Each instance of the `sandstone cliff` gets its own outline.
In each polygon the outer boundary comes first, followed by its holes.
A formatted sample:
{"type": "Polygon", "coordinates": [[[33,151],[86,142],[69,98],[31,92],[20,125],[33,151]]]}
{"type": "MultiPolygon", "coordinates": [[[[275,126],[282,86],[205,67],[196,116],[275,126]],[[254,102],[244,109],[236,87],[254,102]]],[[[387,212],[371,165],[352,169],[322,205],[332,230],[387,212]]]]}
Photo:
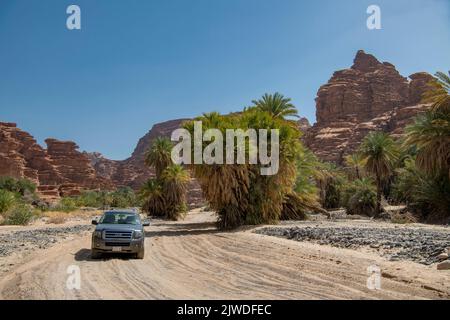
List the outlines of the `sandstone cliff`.
{"type": "Polygon", "coordinates": [[[26,178],[31,180],[38,185],[38,190],[42,197],[49,201],[57,199],[61,196],[67,196],[79,194],[82,189],[105,189],[112,188],[113,184],[109,181],[98,176],[87,157],[78,151],[78,147],[74,142],[66,141],[61,141],[54,139],[46,139],[47,149],[42,148],[30,134],[17,128],[16,124],[0,122],[0,176],[9,176],[17,178],[26,178]]]}
{"type": "Polygon", "coordinates": [[[318,91],[316,101],[316,124],[307,131],[304,137],[305,144],[322,160],[342,163],[344,156],[355,151],[364,137],[372,130],[381,130],[395,134],[399,134],[411,118],[426,107],[420,103],[422,94],[427,90],[427,84],[433,77],[426,73],[416,73],[406,78],[399,74],[393,65],[387,62],[382,63],[373,56],[362,51],[358,51],[351,68],[335,72],[327,84],[323,85],[318,91]]]}

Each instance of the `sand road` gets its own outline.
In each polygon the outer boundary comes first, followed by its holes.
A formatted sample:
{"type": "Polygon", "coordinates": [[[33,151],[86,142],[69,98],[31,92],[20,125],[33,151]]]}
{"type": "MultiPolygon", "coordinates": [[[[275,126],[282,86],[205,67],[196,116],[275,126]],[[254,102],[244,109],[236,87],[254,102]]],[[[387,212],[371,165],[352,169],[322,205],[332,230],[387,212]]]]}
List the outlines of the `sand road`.
{"type": "Polygon", "coordinates": [[[144,260],[136,260],[118,256],[97,260],[90,259],[90,236],[85,234],[47,249],[36,251],[0,279],[0,299],[7,299],[423,299],[450,299],[450,272],[439,272],[433,267],[410,262],[390,262],[376,255],[358,251],[293,241],[255,234],[250,229],[231,232],[218,232],[214,227],[212,214],[198,213],[189,216],[184,222],[155,221],[146,231],[146,255],[144,260]],[[366,269],[373,264],[379,264],[383,273],[381,290],[369,290],[366,284],[368,275],[366,269]],[[82,287],[78,290],[67,288],[66,282],[68,278],[67,268],[73,264],[79,267],[82,287]]]}

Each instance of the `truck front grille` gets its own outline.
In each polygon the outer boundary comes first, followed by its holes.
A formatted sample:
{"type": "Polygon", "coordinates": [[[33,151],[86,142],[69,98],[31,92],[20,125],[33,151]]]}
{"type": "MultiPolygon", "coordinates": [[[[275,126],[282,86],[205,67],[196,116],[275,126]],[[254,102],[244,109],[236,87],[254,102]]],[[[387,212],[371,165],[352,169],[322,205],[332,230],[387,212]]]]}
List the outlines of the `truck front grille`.
{"type": "Polygon", "coordinates": [[[108,230],[104,231],[104,239],[107,240],[112,240],[114,241],[121,240],[125,241],[133,239],[132,238],[132,231],[119,231],[108,230]]]}

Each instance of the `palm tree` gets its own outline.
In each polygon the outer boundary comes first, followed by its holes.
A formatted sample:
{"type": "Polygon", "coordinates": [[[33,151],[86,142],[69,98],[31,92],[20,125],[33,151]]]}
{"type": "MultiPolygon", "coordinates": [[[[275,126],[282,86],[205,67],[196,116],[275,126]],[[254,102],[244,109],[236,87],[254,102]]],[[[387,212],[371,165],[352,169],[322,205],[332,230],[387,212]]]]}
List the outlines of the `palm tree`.
{"type": "Polygon", "coordinates": [[[166,207],[166,202],[163,196],[163,190],[160,182],[156,179],[149,179],[141,188],[139,192],[139,196],[144,202],[143,206],[143,210],[150,215],[155,216],[164,216],[166,207]]]}
{"type": "Polygon", "coordinates": [[[445,172],[450,178],[450,77],[442,72],[436,72],[436,80],[428,84],[433,88],[424,94],[424,102],[428,102],[433,103],[432,108],[422,115],[416,117],[414,123],[406,127],[406,138],[403,145],[410,146],[414,146],[417,152],[416,163],[417,167],[429,175],[438,175],[445,172]]]}
{"type": "Polygon", "coordinates": [[[315,172],[314,176],[319,192],[320,201],[323,208],[330,209],[338,207],[341,201],[341,191],[342,187],[345,183],[345,177],[340,170],[335,164],[331,163],[324,162],[320,162],[317,167],[317,172],[315,172]]]}
{"type": "Polygon", "coordinates": [[[375,213],[376,216],[381,213],[381,202],[383,187],[383,183],[392,173],[394,169],[394,164],[397,160],[398,155],[398,151],[394,141],[388,134],[381,132],[371,132],[364,139],[360,148],[361,155],[366,162],[365,169],[367,172],[375,177],[377,190],[377,197],[375,213]]]}
{"type": "Polygon", "coordinates": [[[298,111],[292,103],[290,98],[286,98],[281,94],[277,92],[273,95],[265,93],[262,99],[251,101],[258,110],[267,112],[272,115],[273,118],[283,118],[291,116],[298,117],[298,111]]]}
{"type": "Polygon", "coordinates": [[[176,220],[182,216],[180,215],[186,211],[186,199],[187,185],[190,178],[188,172],[184,170],[181,166],[177,165],[172,165],[165,169],[162,174],[161,178],[163,182],[164,197],[167,204],[166,214],[169,219],[176,220]]]}
{"type": "Polygon", "coordinates": [[[354,172],[354,177],[357,179],[361,179],[363,169],[366,163],[366,159],[359,154],[360,153],[356,153],[349,155],[345,156],[344,160],[347,167],[349,169],[354,172]]]}
{"type": "Polygon", "coordinates": [[[432,88],[427,92],[425,93],[423,98],[424,102],[428,102],[433,104],[431,109],[434,111],[439,111],[443,112],[448,113],[450,109],[450,70],[448,75],[442,72],[438,72],[435,74],[436,80],[428,84],[432,88]]]}
{"type": "Polygon", "coordinates": [[[347,209],[347,213],[350,214],[365,215],[372,216],[375,210],[376,204],[376,189],[374,185],[372,180],[368,178],[364,178],[360,179],[357,179],[346,186],[343,198],[343,206],[347,209]]]}
{"type": "MultiPolygon", "coordinates": [[[[277,174],[270,176],[261,176],[261,164],[223,164],[207,165],[203,164],[190,166],[193,175],[197,180],[202,188],[203,194],[209,205],[218,215],[218,228],[223,229],[230,229],[245,224],[254,224],[273,223],[279,220],[287,194],[292,194],[296,176],[296,153],[300,144],[300,133],[297,127],[292,126],[281,117],[275,117],[267,112],[262,112],[256,106],[236,113],[220,116],[220,130],[231,129],[241,129],[245,131],[251,128],[256,130],[261,129],[277,129],[281,131],[279,146],[279,169],[277,174]]],[[[203,127],[207,128],[215,121],[216,115],[205,115],[196,119],[203,122],[203,127]]],[[[184,128],[192,133],[193,125],[189,122],[184,124],[184,128]]],[[[245,151],[250,153],[250,146],[246,146],[245,151]]]]}
{"type": "Polygon", "coordinates": [[[171,151],[173,146],[169,138],[163,137],[157,137],[153,142],[149,149],[146,153],[145,158],[145,163],[149,166],[153,166],[155,169],[156,178],[160,178],[162,173],[166,168],[172,164],[171,155],[171,151]]]}
{"type": "Polygon", "coordinates": [[[417,154],[416,159],[416,164],[419,169],[430,175],[448,174],[450,178],[450,113],[433,110],[429,110],[424,114],[416,117],[414,123],[406,127],[406,137],[404,143],[407,146],[415,146],[417,154]]]}

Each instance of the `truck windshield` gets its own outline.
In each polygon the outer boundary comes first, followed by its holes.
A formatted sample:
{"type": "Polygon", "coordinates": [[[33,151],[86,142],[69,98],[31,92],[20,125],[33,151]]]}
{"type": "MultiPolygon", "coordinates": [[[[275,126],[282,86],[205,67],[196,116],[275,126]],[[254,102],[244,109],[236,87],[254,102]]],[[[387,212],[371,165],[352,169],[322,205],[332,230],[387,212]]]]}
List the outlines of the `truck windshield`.
{"type": "Polygon", "coordinates": [[[101,218],[99,222],[101,224],[127,224],[136,225],[140,223],[139,217],[135,214],[130,213],[112,212],[106,212],[101,218]]]}

